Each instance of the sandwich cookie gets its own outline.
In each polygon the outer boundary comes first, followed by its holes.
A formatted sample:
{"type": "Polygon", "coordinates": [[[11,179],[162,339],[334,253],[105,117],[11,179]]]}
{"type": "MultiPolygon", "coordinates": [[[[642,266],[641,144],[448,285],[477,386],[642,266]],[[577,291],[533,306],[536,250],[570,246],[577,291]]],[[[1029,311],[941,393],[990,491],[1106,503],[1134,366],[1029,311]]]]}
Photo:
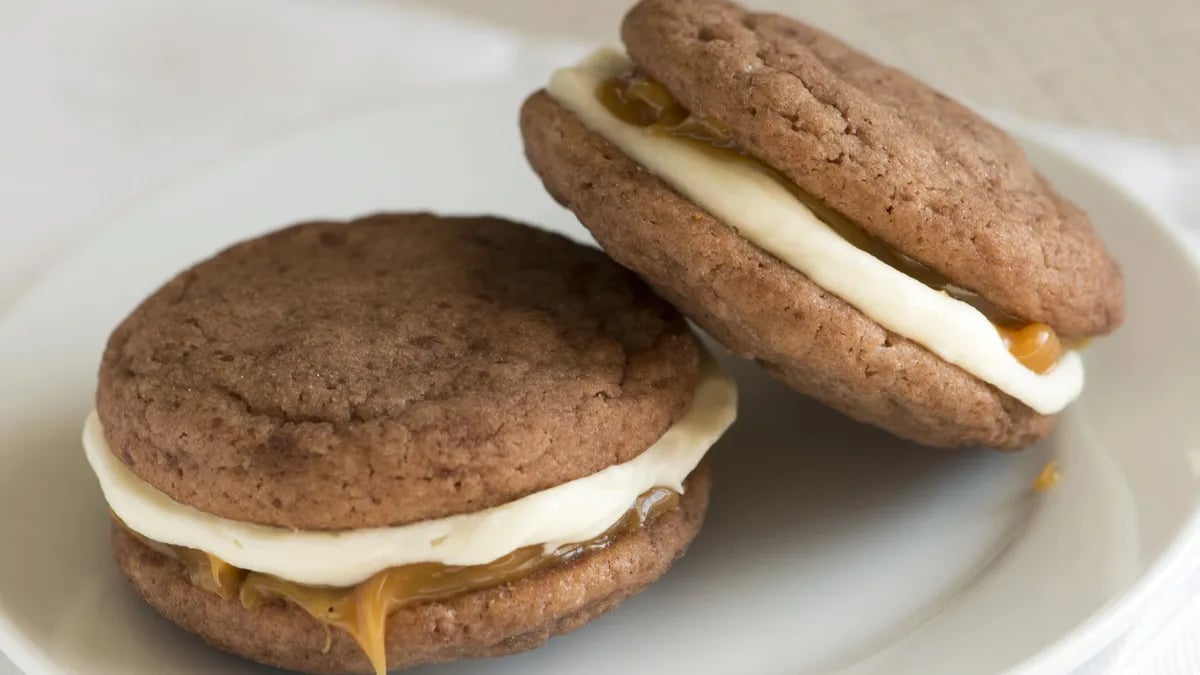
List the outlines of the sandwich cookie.
{"type": "Polygon", "coordinates": [[[1052,189],[1010,137],[947,97],[810,26],[781,16],[753,13],[719,0],[644,0],[626,16],[621,32],[629,54],[603,49],[577,66],[560,70],[522,106],[521,125],[528,159],[552,195],[573,211],[612,257],[632,269],[733,352],[756,359],[785,382],[857,419],[928,445],[1020,448],[1046,435],[1057,413],[1080,394],[1085,376],[1076,348],[1088,338],[1113,331],[1123,319],[1123,278],[1083,212],[1052,189]]]}
{"type": "Polygon", "coordinates": [[[111,335],[100,369],[97,407],[84,426],[84,448],[114,518],[112,540],[118,564],[139,594],[163,616],[221,649],[276,667],[316,673],[378,673],[421,663],[507,654],[531,649],[606,612],[662,575],[696,537],[707,507],[710,478],[702,457],[735,417],[736,391],[676,311],[601,253],[547,232],[493,218],[442,218],[424,213],[297,225],[230,248],[180,274],[139,306],[111,335]]]}

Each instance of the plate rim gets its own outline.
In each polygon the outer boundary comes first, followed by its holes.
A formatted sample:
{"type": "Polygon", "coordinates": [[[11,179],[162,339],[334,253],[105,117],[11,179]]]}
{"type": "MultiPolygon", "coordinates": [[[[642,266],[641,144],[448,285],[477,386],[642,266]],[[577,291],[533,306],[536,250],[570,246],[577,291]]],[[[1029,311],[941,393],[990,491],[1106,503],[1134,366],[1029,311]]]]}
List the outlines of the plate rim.
{"type": "MultiPolygon", "coordinates": [[[[1187,574],[1198,565],[1190,564],[1200,550],[1200,506],[1196,506],[1169,545],[1132,583],[1111,598],[1068,633],[1010,669],[1010,675],[1031,675],[1066,672],[1079,668],[1117,640],[1131,627],[1138,613],[1144,610],[1157,591],[1187,574]]],[[[1183,224],[1164,209],[1081,161],[1074,154],[1051,139],[1052,130],[1025,118],[1003,115],[1003,129],[1017,137],[1022,146],[1033,146],[1072,164],[1074,169],[1103,185],[1123,199],[1144,212],[1182,255],[1190,274],[1200,283],[1200,250],[1183,224]]]]}
{"type": "MultiPolygon", "coordinates": [[[[32,295],[68,267],[74,256],[90,247],[151,202],[168,196],[182,187],[232,166],[245,156],[269,150],[320,129],[378,115],[407,106],[430,95],[452,96],[465,94],[462,87],[430,85],[401,98],[378,101],[359,109],[338,111],[310,119],[249,142],[221,156],[198,162],[155,184],[114,211],[97,216],[99,223],[56,252],[54,259],[0,300],[0,329],[7,327],[22,310],[32,295]]],[[[1194,507],[1165,550],[1125,587],[1067,632],[1007,670],[1010,674],[1029,675],[1068,672],[1081,666],[1119,639],[1156,594],[1197,567],[1191,563],[1200,551],[1200,506],[1194,507]]],[[[1054,141],[1052,129],[1023,117],[983,111],[983,115],[1014,136],[1020,145],[1063,162],[1143,213],[1180,253],[1190,275],[1200,284],[1200,249],[1180,221],[1164,209],[1088,165],[1061,143],[1054,141]]],[[[46,651],[19,629],[11,614],[0,605],[0,651],[21,672],[36,675],[64,673],[46,651]]],[[[474,86],[469,93],[478,94],[480,89],[512,92],[518,83],[526,90],[524,79],[514,78],[507,81],[474,86]]]]}

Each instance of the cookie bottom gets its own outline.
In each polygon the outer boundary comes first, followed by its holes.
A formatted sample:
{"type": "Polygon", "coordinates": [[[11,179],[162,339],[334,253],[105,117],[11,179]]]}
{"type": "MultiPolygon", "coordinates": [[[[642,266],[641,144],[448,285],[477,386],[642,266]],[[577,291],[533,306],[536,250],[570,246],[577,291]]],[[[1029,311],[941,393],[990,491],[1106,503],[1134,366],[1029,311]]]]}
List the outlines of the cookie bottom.
{"type": "Polygon", "coordinates": [[[526,156],[551,194],[575,213],[609,255],[644,278],[657,291],[734,353],[758,361],[788,385],[858,420],[922,444],[944,447],[979,445],[1009,449],[1027,446],[1050,432],[1055,417],[1041,415],[1010,396],[907,339],[888,330],[802,274],[739,235],[640,166],[542,91],[531,95],[520,111],[526,156]]]}
{"type": "MultiPolygon", "coordinates": [[[[707,508],[711,481],[707,466],[702,464],[686,481],[679,507],[661,515],[645,527],[622,535],[608,547],[509,584],[461,595],[448,600],[423,603],[398,609],[388,616],[386,637],[388,669],[396,670],[427,663],[507,655],[540,647],[552,636],[570,632],[612,609],[663,575],[685,551],[700,529],[707,508]]],[[[295,605],[278,600],[247,610],[237,598],[225,599],[192,586],[181,563],[148,547],[121,527],[113,525],[112,540],[117,564],[144,600],[164,617],[219,649],[274,667],[319,674],[375,672],[365,655],[349,633],[328,627],[295,605]]]]}

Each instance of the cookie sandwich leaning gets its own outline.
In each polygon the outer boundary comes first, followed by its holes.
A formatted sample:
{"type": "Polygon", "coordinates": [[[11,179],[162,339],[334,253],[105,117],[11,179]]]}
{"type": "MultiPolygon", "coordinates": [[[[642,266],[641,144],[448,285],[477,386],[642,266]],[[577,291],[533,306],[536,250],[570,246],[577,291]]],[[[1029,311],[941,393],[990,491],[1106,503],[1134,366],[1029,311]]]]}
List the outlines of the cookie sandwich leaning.
{"type": "Polygon", "coordinates": [[[1048,434],[1056,415],[1080,394],[1085,377],[1077,349],[1086,339],[1112,332],[1123,320],[1123,277],[1083,212],[1049,185],[1010,136],[944,95],[807,24],[780,15],[755,13],[721,0],[643,0],[625,16],[621,33],[628,53],[603,49],[576,66],[562,69],[522,106],[521,125],[527,157],[551,194],[574,213],[613,258],[636,272],[731,351],[755,359],[787,384],[857,419],[927,445],[1020,448],[1048,434]]]}

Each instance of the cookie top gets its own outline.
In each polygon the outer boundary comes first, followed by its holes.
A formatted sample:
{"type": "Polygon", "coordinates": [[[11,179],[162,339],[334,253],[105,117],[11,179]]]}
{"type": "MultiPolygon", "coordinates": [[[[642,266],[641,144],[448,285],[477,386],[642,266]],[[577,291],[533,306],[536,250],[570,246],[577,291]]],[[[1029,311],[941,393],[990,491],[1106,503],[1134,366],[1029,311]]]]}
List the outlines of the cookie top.
{"type": "Polygon", "coordinates": [[[1123,285],[1120,273],[1082,211],[1051,188],[1008,135],[957,103],[900,71],[883,65],[815,27],[778,15],[752,13],[721,0],[642,0],[625,18],[621,33],[632,59],[692,112],[719,121],[740,147],[785,175],[789,180],[889,245],[1023,321],[1048,323],[1066,338],[1111,332],[1123,319],[1123,285]]]}
{"type": "Polygon", "coordinates": [[[683,319],[632,275],[597,251],[553,234],[494,218],[443,218],[428,214],[386,214],[349,222],[304,223],[231,247],[176,277],[139,306],[111,335],[100,369],[97,406],[109,446],[138,476],[179,502],[231,519],[299,529],[330,530],[396,525],[491,507],[629,460],[650,446],[688,406],[698,381],[699,347],[683,319]]]}

